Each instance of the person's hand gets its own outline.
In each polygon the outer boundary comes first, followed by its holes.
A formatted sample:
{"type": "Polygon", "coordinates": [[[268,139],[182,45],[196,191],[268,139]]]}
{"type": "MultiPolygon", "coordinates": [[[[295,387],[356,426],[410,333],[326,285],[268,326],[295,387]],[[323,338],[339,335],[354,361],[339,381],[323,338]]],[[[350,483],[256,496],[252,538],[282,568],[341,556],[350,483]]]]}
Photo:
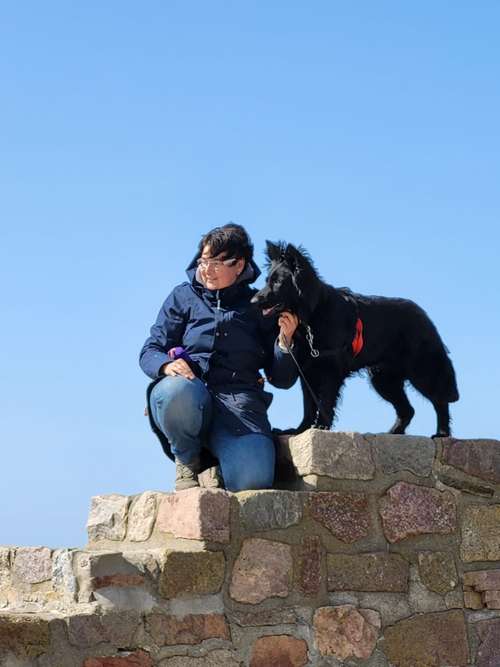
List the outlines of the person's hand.
{"type": "Polygon", "coordinates": [[[164,368],[164,374],[168,376],[176,376],[180,375],[190,380],[194,379],[195,375],[188,364],[184,359],[179,358],[172,362],[167,364],[164,368]]]}
{"type": "Polygon", "coordinates": [[[278,322],[280,329],[279,338],[280,342],[284,347],[285,340],[290,346],[292,343],[292,339],[296,329],[299,323],[298,317],[294,314],[287,311],[283,311],[279,317],[278,322]]]}

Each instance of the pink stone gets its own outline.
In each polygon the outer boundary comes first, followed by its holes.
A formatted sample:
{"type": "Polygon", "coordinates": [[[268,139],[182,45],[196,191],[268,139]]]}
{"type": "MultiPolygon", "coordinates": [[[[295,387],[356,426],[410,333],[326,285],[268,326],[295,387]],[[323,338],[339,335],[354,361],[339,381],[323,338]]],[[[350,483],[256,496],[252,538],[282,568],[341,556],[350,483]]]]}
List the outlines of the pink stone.
{"type": "Polygon", "coordinates": [[[113,657],[109,656],[101,657],[87,658],[84,662],[82,667],[153,667],[154,664],[149,654],[141,650],[122,656],[113,657]]]}
{"type": "Polygon", "coordinates": [[[171,533],[175,536],[181,538],[204,540],[222,543],[230,543],[230,498],[228,493],[220,490],[194,488],[177,493],[164,495],[160,503],[156,525],[158,531],[171,533]]]}
{"type": "Polygon", "coordinates": [[[221,639],[229,641],[231,639],[228,625],[224,616],[216,613],[207,614],[189,615],[181,617],[165,614],[155,613],[146,618],[147,628],[153,639],[160,646],[171,646],[180,644],[193,645],[198,644],[208,639],[221,639]]]}
{"type": "Polygon", "coordinates": [[[302,545],[298,547],[297,568],[297,586],[303,595],[308,596],[313,596],[318,594],[321,588],[322,576],[321,565],[322,567],[323,550],[320,538],[315,535],[304,537],[302,545]]]}
{"type": "Polygon", "coordinates": [[[402,482],[398,482],[390,488],[380,502],[380,512],[386,537],[392,544],[408,537],[422,534],[443,533],[452,533],[456,528],[456,507],[453,495],[449,492],[440,492],[432,488],[402,482]]]}
{"type": "Polygon", "coordinates": [[[313,621],[316,643],[320,654],[325,656],[330,655],[343,659],[354,657],[366,659],[371,655],[377,642],[380,620],[374,611],[365,617],[362,612],[351,605],[344,605],[333,607],[322,607],[315,612],[313,621]]]}
{"type": "Polygon", "coordinates": [[[500,441],[488,439],[468,440],[449,439],[444,442],[443,451],[443,462],[454,467],[458,468],[471,475],[497,484],[500,483],[500,441]]]}
{"type": "Polygon", "coordinates": [[[288,635],[272,635],[259,638],[255,643],[253,647],[250,663],[250,667],[303,667],[308,663],[307,650],[307,645],[305,641],[288,635]]]}
{"type": "Polygon", "coordinates": [[[271,597],[286,597],[289,593],[292,568],[292,557],[290,545],[263,539],[253,538],[244,541],[242,548],[234,566],[230,590],[230,597],[240,602],[255,604],[271,597]]]}
{"type": "Polygon", "coordinates": [[[309,510],[312,517],[326,528],[338,539],[346,543],[352,543],[368,535],[370,520],[367,497],[363,493],[325,492],[310,493],[309,504],[309,510]]]}
{"type": "Polygon", "coordinates": [[[50,580],[52,575],[52,567],[51,550],[46,547],[20,547],[16,549],[12,572],[21,582],[32,584],[50,580]]]}

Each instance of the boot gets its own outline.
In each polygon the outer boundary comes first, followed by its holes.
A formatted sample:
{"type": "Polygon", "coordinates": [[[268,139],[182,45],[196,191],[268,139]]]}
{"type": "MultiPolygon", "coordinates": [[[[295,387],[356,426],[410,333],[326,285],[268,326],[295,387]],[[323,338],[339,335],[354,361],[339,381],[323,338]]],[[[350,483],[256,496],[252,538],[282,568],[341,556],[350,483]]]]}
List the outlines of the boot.
{"type": "Polygon", "coordinates": [[[198,477],[198,473],[200,469],[200,460],[198,456],[190,462],[185,465],[176,459],[176,467],[175,490],[178,491],[185,490],[191,488],[199,487],[198,477]]]}
{"type": "Polygon", "coordinates": [[[200,484],[203,488],[219,488],[224,489],[224,484],[223,479],[220,471],[220,467],[218,465],[209,468],[204,471],[200,476],[199,480],[200,484]]]}

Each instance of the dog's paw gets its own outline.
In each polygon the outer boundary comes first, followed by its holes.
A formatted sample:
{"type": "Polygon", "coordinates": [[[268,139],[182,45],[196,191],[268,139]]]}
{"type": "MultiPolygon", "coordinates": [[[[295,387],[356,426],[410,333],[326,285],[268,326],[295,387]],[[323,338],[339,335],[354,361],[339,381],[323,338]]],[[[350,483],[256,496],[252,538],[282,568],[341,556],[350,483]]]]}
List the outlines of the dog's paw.
{"type": "Polygon", "coordinates": [[[294,428],[283,429],[273,428],[271,432],[275,435],[295,435],[299,432],[298,429],[294,428]]]}
{"type": "Polygon", "coordinates": [[[317,430],[330,431],[330,427],[325,425],[319,424],[318,425],[314,424],[309,428],[313,428],[317,430]]]}

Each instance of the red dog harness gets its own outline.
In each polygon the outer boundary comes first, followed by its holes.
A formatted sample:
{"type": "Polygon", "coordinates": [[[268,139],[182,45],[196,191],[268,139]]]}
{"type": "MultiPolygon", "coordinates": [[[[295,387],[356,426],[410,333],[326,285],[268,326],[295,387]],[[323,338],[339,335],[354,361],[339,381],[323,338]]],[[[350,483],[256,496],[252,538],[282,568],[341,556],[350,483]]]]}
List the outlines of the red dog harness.
{"type": "Polygon", "coordinates": [[[355,336],[352,342],[352,347],[353,355],[356,356],[360,353],[362,349],[364,344],[363,337],[363,325],[362,320],[358,317],[356,323],[355,336]]]}

